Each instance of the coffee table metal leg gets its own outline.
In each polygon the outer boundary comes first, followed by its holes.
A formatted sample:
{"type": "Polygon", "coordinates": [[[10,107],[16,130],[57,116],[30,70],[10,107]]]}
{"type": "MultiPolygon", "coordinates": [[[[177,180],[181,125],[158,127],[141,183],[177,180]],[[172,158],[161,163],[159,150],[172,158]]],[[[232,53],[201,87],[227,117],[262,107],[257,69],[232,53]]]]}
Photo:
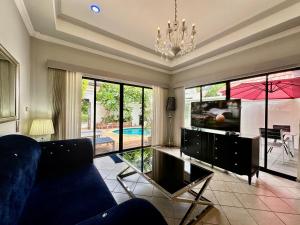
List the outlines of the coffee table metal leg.
{"type": "Polygon", "coordinates": [[[133,171],[125,173],[130,167],[129,166],[123,170],[118,174],[117,175],[117,179],[121,185],[125,190],[131,198],[135,198],[135,196],[128,186],[126,184],[122,179],[128,176],[130,176],[137,173],[136,171],[133,171]]]}
{"type": "MultiPolygon", "coordinates": [[[[185,215],[182,219],[180,223],[180,225],[184,225],[186,221],[195,208],[197,204],[197,200],[198,202],[200,199],[206,203],[206,202],[208,203],[203,205],[208,205],[206,209],[204,211],[210,207],[211,207],[212,203],[210,201],[203,197],[202,196],[208,185],[212,177],[209,177],[205,182],[201,189],[197,194],[194,201],[189,208],[185,215]]],[[[198,216],[199,217],[203,212],[198,216]]]]}

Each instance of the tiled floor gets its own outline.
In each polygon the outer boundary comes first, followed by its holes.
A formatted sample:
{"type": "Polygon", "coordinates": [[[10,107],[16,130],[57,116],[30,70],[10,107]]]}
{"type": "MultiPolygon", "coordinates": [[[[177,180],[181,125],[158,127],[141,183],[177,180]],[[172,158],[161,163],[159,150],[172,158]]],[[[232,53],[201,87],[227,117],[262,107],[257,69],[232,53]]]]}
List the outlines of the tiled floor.
{"type": "MultiPolygon", "coordinates": [[[[268,169],[278,172],[293,176],[297,176],[299,150],[297,149],[290,148],[294,156],[288,155],[284,152],[283,147],[274,147],[273,151],[270,153],[268,153],[268,169]]],[[[264,145],[260,145],[260,165],[263,166],[264,164],[264,145]]],[[[260,140],[263,141],[263,140],[264,139],[260,140]]]]}
{"type": "MultiPolygon", "coordinates": [[[[206,197],[216,204],[196,224],[199,225],[217,224],[228,225],[300,225],[300,183],[288,180],[265,173],[261,172],[258,179],[253,178],[252,185],[247,185],[247,177],[225,172],[217,169],[212,169],[215,173],[213,178],[208,188],[205,193],[206,197]]],[[[177,225],[189,206],[187,203],[180,203],[171,201],[164,197],[161,192],[154,187],[139,175],[136,174],[129,177],[125,178],[127,184],[137,196],[148,200],[160,210],[170,225],[177,225]]],[[[115,164],[110,157],[103,157],[94,160],[96,165],[116,200],[119,203],[126,201],[130,198],[116,179],[116,174],[123,169],[127,165],[124,163],[119,163],[115,164]]],[[[162,149],[178,157],[179,157],[179,150],[175,149],[162,149]]],[[[203,210],[203,206],[198,206],[196,214],[203,210]]],[[[210,169],[212,168],[200,163],[200,165],[210,169]]],[[[198,161],[192,159],[192,162],[199,163],[198,161]]],[[[189,161],[189,156],[184,158],[189,161]]]]}

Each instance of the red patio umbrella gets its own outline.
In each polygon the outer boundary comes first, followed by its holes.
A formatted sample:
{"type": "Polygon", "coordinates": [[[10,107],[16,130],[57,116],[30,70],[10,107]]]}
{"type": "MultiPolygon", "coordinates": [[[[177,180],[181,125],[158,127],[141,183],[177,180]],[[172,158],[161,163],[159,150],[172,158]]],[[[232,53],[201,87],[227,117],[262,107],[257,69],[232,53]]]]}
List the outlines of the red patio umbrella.
{"type": "MultiPolygon", "coordinates": [[[[279,80],[268,81],[268,95],[269,99],[287,99],[300,98],[300,77],[295,78],[279,80]]],[[[243,99],[254,100],[265,99],[266,81],[261,82],[245,83],[241,83],[235,86],[231,87],[230,94],[231,98],[243,99]]],[[[221,92],[225,95],[225,90],[221,92]]]]}

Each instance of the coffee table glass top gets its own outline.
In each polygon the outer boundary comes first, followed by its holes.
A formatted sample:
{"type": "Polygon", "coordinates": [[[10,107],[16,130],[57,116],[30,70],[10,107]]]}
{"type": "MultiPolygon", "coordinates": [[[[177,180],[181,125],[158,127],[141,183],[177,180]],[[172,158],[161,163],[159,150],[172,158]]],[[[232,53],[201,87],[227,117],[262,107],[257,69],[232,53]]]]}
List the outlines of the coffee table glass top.
{"type": "Polygon", "coordinates": [[[190,188],[209,176],[213,175],[213,172],[171,155],[153,148],[146,148],[142,149],[139,149],[117,154],[120,158],[135,170],[139,173],[144,175],[147,178],[153,183],[157,185],[171,196],[176,196],[177,193],[180,194],[180,191],[188,187],[190,188]]]}

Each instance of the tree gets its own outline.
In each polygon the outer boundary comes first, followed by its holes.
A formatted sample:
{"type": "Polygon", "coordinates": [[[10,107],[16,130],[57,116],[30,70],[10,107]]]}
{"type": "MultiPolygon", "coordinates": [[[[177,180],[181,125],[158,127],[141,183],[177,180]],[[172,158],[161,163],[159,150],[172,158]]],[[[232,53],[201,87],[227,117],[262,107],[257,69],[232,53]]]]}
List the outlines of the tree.
{"type": "Polygon", "coordinates": [[[82,97],[86,96],[85,95],[88,85],[88,80],[84,79],[82,80],[81,93],[81,117],[82,121],[87,122],[88,120],[89,101],[88,101],[82,97]]]}
{"type": "MultiPolygon", "coordinates": [[[[103,118],[104,122],[118,122],[119,120],[119,113],[120,91],[120,86],[116,84],[110,83],[101,83],[96,95],[96,100],[104,107],[106,111],[106,116],[105,114],[103,118]]],[[[124,110],[123,108],[124,116],[124,122],[127,122],[132,120],[132,104],[137,103],[141,103],[142,98],[141,96],[142,92],[141,88],[136,87],[132,86],[125,86],[124,89],[124,110]]]]}
{"type": "Polygon", "coordinates": [[[217,84],[210,86],[206,93],[204,97],[213,97],[218,96],[218,93],[220,89],[225,87],[225,83],[219,83],[221,84],[217,84]]]}

